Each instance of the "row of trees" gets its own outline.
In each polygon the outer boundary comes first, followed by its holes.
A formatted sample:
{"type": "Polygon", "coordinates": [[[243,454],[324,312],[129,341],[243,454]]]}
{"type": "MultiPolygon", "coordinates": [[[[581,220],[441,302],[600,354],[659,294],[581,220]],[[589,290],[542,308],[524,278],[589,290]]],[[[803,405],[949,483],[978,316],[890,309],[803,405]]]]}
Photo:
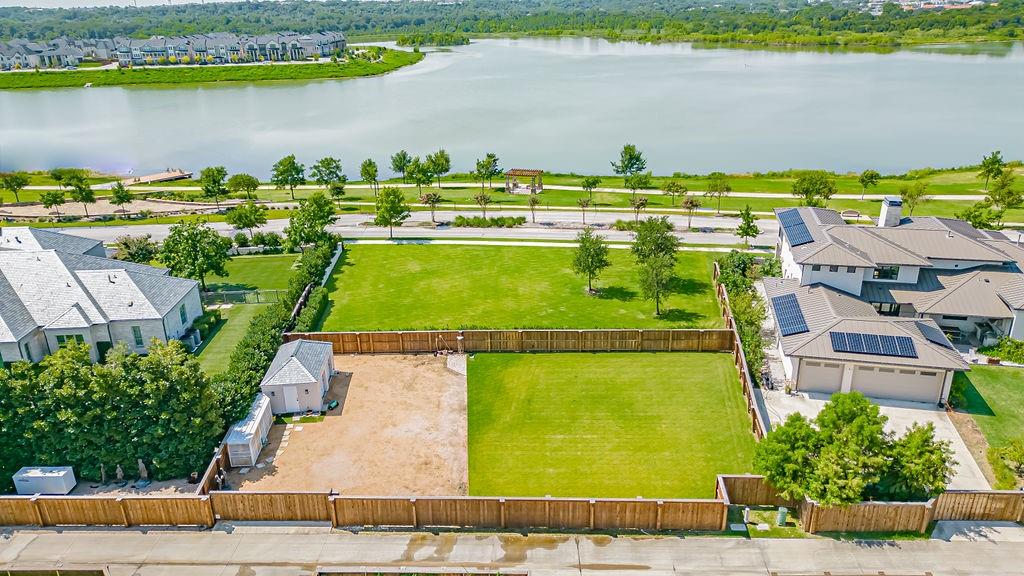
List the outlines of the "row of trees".
{"type": "MultiPolygon", "coordinates": [[[[635,228],[635,237],[631,249],[637,266],[638,280],[641,296],[646,300],[654,301],[655,307],[655,315],[660,316],[662,312],[662,303],[671,290],[675,279],[676,253],[680,244],[678,237],[673,233],[673,227],[666,217],[644,219],[635,228]]],[[[605,238],[594,233],[593,228],[587,227],[576,238],[577,245],[573,252],[571,267],[575,273],[587,279],[587,292],[592,295],[597,293],[593,287],[593,281],[599,277],[603,270],[611,265],[608,252],[609,248],[605,238]]]]}
{"type": "Polygon", "coordinates": [[[505,0],[469,0],[453,4],[418,2],[355,3],[339,0],[289,2],[285,4],[254,2],[181,6],[73,8],[46,10],[31,8],[0,8],[0,36],[51,39],[61,36],[94,37],[173,35],[223,31],[226,21],[237,34],[262,34],[291,29],[301,33],[340,29],[351,37],[441,32],[457,36],[479,34],[582,33],[620,39],[660,41],[678,40],[833,45],[862,44],[894,45],[906,42],[1021,38],[1021,0],[1005,0],[963,10],[903,10],[895,3],[887,4],[879,16],[862,10],[860,5],[838,5],[830,2],[810,5],[792,0],[743,2],[727,1],[712,5],[683,0],[638,3],[630,0],[527,0],[513,3],[505,0]]]}
{"type": "Polygon", "coordinates": [[[180,478],[201,470],[224,428],[218,395],[209,378],[202,372],[198,360],[177,341],[163,343],[153,340],[145,357],[130,352],[122,342],[109,351],[103,363],[92,364],[87,345],[71,342],[45,358],[38,366],[19,361],[7,369],[0,368],[0,476],[8,486],[12,474],[23,465],[72,465],[81,481],[101,481],[101,466],[105,466],[106,478],[113,478],[118,464],[126,471],[135,471],[137,459],[142,459],[154,480],[180,478]]]}

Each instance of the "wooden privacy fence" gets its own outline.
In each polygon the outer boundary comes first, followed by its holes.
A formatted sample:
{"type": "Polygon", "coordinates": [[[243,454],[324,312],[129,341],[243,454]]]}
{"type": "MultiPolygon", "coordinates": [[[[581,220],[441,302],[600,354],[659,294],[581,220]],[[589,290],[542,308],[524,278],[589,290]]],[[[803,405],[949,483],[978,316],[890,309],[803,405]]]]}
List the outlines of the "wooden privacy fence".
{"type": "Polygon", "coordinates": [[[948,491],[927,502],[864,502],[842,507],[824,507],[811,500],[796,502],[783,498],[759,475],[729,476],[723,475],[718,477],[717,495],[728,505],[777,506],[798,507],[803,528],[808,532],[925,532],[932,521],[953,520],[986,521],[1024,521],[1024,491],[948,491]]]}
{"type": "Polygon", "coordinates": [[[734,331],[725,329],[594,329],[590,330],[461,330],[291,333],[285,334],[285,341],[304,339],[330,342],[336,354],[411,353],[431,353],[439,351],[472,352],[600,352],[623,351],[648,352],[713,352],[734,352],[734,331]]]}
{"type": "Polygon", "coordinates": [[[808,499],[798,503],[783,498],[759,476],[721,475],[716,482],[716,500],[457,497],[358,497],[316,492],[248,492],[214,491],[207,495],[160,496],[0,496],[0,525],[195,526],[212,527],[217,521],[322,522],[336,526],[376,526],[523,529],[545,528],[575,530],[683,530],[724,531],[730,505],[785,506],[799,510],[802,525],[807,532],[830,532],[925,531],[930,522],[939,520],[1024,521],[1024,493],[1016,491],[948,491],[927,502],[865,502],[843,507],[826,508],[808,499]]]}
{"type": "Polygon", "coordinates": [[[206,496],[150,496],[128,497],[87,496],[20,496],[0,497],[0,525],[27,525],[50,526],[73,525],[126,526],[164,525],[212,527],[217,521],[328,522],[333,526],[382,526],[528,529],[535,528],[633,530],[689,530],[724,531],[728,508],[722,500],[672,500],[466,497],[427,497],[419,498],[342,496],[315,492],[291,493],[223,492],[215,491],[206,496]]]}

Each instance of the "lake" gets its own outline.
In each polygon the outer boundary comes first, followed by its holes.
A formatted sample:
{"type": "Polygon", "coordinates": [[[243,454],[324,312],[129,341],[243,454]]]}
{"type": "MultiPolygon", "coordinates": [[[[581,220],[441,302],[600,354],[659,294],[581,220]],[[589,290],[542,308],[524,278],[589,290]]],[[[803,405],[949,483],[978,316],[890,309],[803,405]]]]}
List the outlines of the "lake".
{"type": "Polygon", "coordinates": [[[626,141],[640,146],[653,172],[764,171],[792,168],[826,168],[841,171],[874,168],[886,174],[924,166],[944,167],[977,163],[983,154],[999,148],[1007,159],[1024,159],[1024,44],[903,50],[885,54],[804,50],[703,49],[689,44],[650,45],[569,38],[486,40],[429,55],[421,63],[386,76],[353,80],[192,86],[168,88],[125,87],[0,92],[0,170],[49,168],[56,165],[85,166],[104,171],[140,173],[174,167],[196,170],[213,163],[265,177],[278,157],[294,152],[306,165],[327,154],[340,157],[350,177],[358,177],[358,163],[371,156],[384,168],[391,153],[403,148],[419,156],[443,146],[451,153],[455,170],[467,170],[488,151],[499,155],[502,167],[534,167],[553,171],[610,173],[609,162],[626,141]]]}

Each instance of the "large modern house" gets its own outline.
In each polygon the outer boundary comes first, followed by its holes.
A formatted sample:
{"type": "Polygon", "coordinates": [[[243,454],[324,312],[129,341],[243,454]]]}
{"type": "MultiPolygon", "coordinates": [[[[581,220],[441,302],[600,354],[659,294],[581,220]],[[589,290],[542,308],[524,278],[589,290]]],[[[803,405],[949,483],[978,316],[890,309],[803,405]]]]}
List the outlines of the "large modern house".
{"type": "Polygon", "coordinates": [[[169,276],[165,269],[105,258],[102,244],[96,241],[35,228],[0,228],[0,361],[7,363],[22,360],[36,362],[71,341],[88,343],[93,361],[99,361],[116,342],[125,342],[132,351],[144,353],[152,339],[167,341],[184,337],[203,310],[197,281],[169,276]]]}
{"type": "Polygon", "coordinates": [[[960,220],[931,217],[903,218],[899,198],[886,198],[876,227],[848,225],[836,211],[818,208],[776,209],[781,228],[776,252],[783,266],[783,278],[764,281],[770,310],[778,330],[777,342],[789,382],[797,390],[824,392],[859,390],[870,396],[942,403],[947,398],[954,371],[968,369],[957,348],[965,349],[995,342],[1002,337],[1024,338],[1024,249],[999,232],[979,230],[960,220]]]}

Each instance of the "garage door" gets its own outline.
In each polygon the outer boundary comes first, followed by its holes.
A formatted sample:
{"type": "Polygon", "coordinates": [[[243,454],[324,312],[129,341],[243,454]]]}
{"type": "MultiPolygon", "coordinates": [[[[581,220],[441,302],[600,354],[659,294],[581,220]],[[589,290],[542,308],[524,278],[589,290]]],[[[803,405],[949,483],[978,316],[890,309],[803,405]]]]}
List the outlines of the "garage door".
{"type": "Polygon", "coordinates": [[[938,402],[944,380],[944,373],[940,371],[900,370],[889,368],[877,368],[858,366],[855,370],[851,389],[870,397],[910,401],[934,403],[938,402]]]}
{"type": "Polygon", "coordinates": [[[797,389],[804,392],[835,393],[839,391],[841,387],[843,370],[841,364],[808,361],[804,360],[800,365],[797,389]]]}

